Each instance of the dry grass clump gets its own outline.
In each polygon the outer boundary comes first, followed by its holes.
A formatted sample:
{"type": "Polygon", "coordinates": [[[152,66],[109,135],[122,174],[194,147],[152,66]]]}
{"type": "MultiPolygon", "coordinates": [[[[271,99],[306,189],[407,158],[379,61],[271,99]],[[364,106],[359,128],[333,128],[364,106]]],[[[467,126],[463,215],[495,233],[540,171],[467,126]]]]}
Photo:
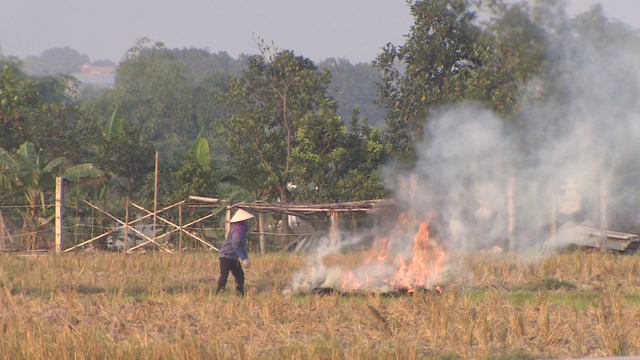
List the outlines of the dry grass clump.
{"type": "Polygon", "coordinates": [[[168,358],[280,358],[357,359],[380,358],[415,359],[563,357],[640,354],[640,257],[575,253],[553,255],[536,263],[524,262],[509,254],[488,258],[471,257],[462,262],[468,265],[444,287],[443,293],[424,292],[406,296],[391,297],[376,293],[360,296],[321,295],[282,296],[281,291],[293,273],[304,266],[305,258],[296,254],[272,254],[253,257],[253,268],[247,271],[247,294],[243,299],[228,292],[218,296],[213,294],[218,274],[218,259],[214,253],[172,254],[109,254],[49,256],[22,258],[10,255],[0,255],[0,358],[168,358]]]}

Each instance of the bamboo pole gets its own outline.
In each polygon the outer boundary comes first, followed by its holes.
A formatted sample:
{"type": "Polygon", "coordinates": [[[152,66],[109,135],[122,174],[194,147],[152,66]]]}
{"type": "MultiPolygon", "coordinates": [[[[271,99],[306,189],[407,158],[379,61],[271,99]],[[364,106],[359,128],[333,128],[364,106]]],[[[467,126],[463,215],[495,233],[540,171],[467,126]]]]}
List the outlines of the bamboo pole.
{"type": "Polygon", "coordinates": [[[179,245],[178,250],[179,254],[180,254],[182,250],[183,236],[182,217],[182,204],[180,204],[179,207],[179,245]]]}
{"type": "MultiPolygon", "coordinates": [[[[90,206],[92,209],[92,220],[93,218],[93,210],[95,209],[103,213],[120,224],[118,227],[111,229],[93,238],[93,226],[92,229],[92,238],[63,251],[68,252],[76,248],[92,242],[113,232],[123,229],[127,225],[132,232],[137,234],[147,241],[127,250],[130,252],[135,249],[152,242],[156,244],[162,251],[170,252],[172,251],[154,241],[154,238],[146,235],[130,225],[133,224],[153,215],[154,213],[130,201],[128,203],[132,206],[136,207],[149,213],[132,221],[123,222],[123,221],[96,206],[85,200],[83,202],[90,206]]],[[[159,238],[169,235],[178,230],[178,226],[167,220],[162,218],[159,219],[177,228],[160,236],[159,238]]],[[[184,228],[215,215],[211,214],[196,220],[183,226],[184,228]]],[[[187,232],[188,235],[200,241],[217,251],[219,250],[198,237],[187,232]]],[[[183,201],[161,209],[159,212],[161,212],[182,204],[185,201],[183,201]]]]}
{"type": "MultiPolygon", "coordinates": [[[[194,224],[204,220],[216,215],[212,213],[200,218],[193,221],[182,226],[183,230],[181,231],[189,236],[199,241],[208,247],[218,251],[219,249],[212,245],[208,243],[204,240],[198,236],[192,234],[184,229],[194,224]]],[[[159,238],[170,235],[175,232],[180,230],[180,226],[162,217],[158,217],[158,219],[165,223],[176,228],[163,234],[159,238]]],[[[146,212],[150,215],[154,213],[148,210],[141,206],[131,202],[131,205],[141,210],[146,212]]],[[[145,237],[147,241],[129,250],[133,250],[154,240],[151,238],[145,237]]],[[[182,202],[174,204],[159,211],[160,212],[184,203],[186,201],[182,201],[182,202]]],[[[160,246],[157,242],[156,245],[160,246]]]]}
{"type": "Polygon", "coordinates": [[[508,211],[508,242],[507,247],[503,250],[511,250],[514,245],[514,227],[515,223],[514,204],[514,190],[515,178],[512,174],[508,179],[507,193],[507,197],[508,205],[507,203],[508,211]]]}
{"type": "Polygon", "coordinates": [[[11,235],[4,221],[3,215],[1,211],[0,212],[0,249],[6,250],[6,240],[7,238],[12,242],[10,243],[14,244],[14,240],[11,235]]]}
{"type": "Polygon", "coordinates": [[[55,205],[55,254],[60,254],[61,253],[63,237],[62,230],[62,226],[63,216],[62,212],[63,200],[63,177],[56,177],[56,182],[55,205]]]}
{"type": "Polygon", "coordinates": [[[602,172],[600,175],[600,226],[602,237],[600,247],[602,248],[600,249],[602,253],[606,253],[607,236],[606,232],[607,222],[607,203],[606,205],[607,197],[606,190],[605,177],[602,172]]]}
{"type": "Polygon", "coordinates": [[[124,228],[125,226],[124,237],[123,254],[126,254],[127,248],[128,237],[129,223],[129,199],[128,196],[126,201],[125,218],[125,223],[124,228]]]}
{"type": "Polygon", "coordinates": [[[338,222],[338,212],[332,211],[329,212],[331,220],[330,236],[331,244],[335,246],[336,244],[337,246],[338,238],[339,225],[338,222]]]}
{"type": "Polygon", "coordinates": [[[74,245],[77,245],[78,241],[78,228],[79,224],[78,219],[78,213],[79,213],[77,197],[76,198],[76,210],[75,223],[74,236],[75,238],[74,245]]]}
{"type": "Polygon", "coordinates": [[[6,249],[5,238],[5,228],[2,213],[0,209],[0,250],[4,250],[6,249]]]}
{"type": "Polygon", "coordinates": [[[91,238],[94,238],[94,208],[92,208],[91,217],[91,238]]]}
{"type": "Polygon", "coordinates": [[[557,203],[556,194],[552,195],[551,204],[551,241],[555,243],[557,239],[557,203]]]}
{"type": "MultiPolygon", "coordinates": [[[[171,250],[167,249],[166,246],[162,246],[155,241],[154,237],[150,237],[133,227],[130,227],[131,231],[139,235],[148,241],[146,242],[152,242],[156,244],[160,248],[168,252],[171,252],[171,250]]],[[[123,227],[125,223],[123,221],[94,205],[85,200],[84,201],[85,203],[94,209],[98,210],[114,220],[122,225],[120,228],[124,228],[123,227]]],[[[136,205],[135,204],[131,202],[132,205],[136,205]]],[[[141,246],[139,244],[136,248],[141,246]]],[[[167,234],[163,234],[164,237],[167,234]]],[[[133,249],[128,250],[134,250],[133,249]]]]}
{"type": "Polygon", "coordinates": [[[262,254],[266,253],[265,239],[264,222],[264,214],[259,212],[258,217],[259,222],[260,242],[260,250],[262,254]]]}
{"type": "MultiPolygon", "coordinates": [[[[157,194],[158,172],[158,161],[159,153],[160,152],[156,151],[155,164],[155,169],[154,190],[154,201],[153,222],[153,235],[154,243],[156,243],[156,233],[157,211],[157,194]]],[[[155,248],[153,248],[154,253],[155,252],[155,248]]]]}
{"type": "Polygon", "coordinates": [[[64,250],[63,253],[69,252],[79,247],[83,246],[103,237],[121,229],[125,227],[124,226],[121,226],[114,228],[103,233],[97,236],[93,237],[78,244],[70,248],[64,250]]]}
{"type": "MultiPolygon", "coordinates": [[[[203,244],[210,248],[216,250],[214,251],[219,251],[219,249],[212,245],[208,243],[204,240],[198,236],[190,233],[189,231],[183,230],[185,234],[199,241],[203,244]]],[[[140,233],[142,237],[144,237],[147,241],[136,246],[128,250],[130,251],[134,250],[147,244],[154,241],[153,239],[144,235],[143,233],[140,233]]],[[[191,222],[183,226],[183,229],[188,227],[198,222],[206,219],[210,217],[215,216],[215,214],[210,214],[206,216],[191,222]]],[[[163,234],[157,238],[161,238],[169,235],[177,231],[179,231],[178,226],[172,223],[165,219],[159,218],[176,227],[176,229],[167,232],[163,234]]],[[[162,249],[171,252],[171,251],[163,247],[162,249]]],[[[156,243],[156,245],[160,245],[156,243]]]]}

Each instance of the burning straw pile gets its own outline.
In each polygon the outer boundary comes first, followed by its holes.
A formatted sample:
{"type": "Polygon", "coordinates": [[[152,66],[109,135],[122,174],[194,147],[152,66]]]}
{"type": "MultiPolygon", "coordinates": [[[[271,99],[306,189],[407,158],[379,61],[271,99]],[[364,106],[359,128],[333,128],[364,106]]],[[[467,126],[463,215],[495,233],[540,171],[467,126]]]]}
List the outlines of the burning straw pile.
{"type": "Polygon", "coordinates": [[[284,290],[284,294],[297,294],[315,292],[363,293],[368,292],[391,293],[412,293],[417,290],[427,290],[438,284],[445,266],[445,251],[435,238],[430,237],[429,219],[420,219],[416,216],[410,216],[405,213],[401,213],[394,228],[386,234],[362,236],[353,238],[340,238],[336,236],[324,238],[314,254],[309,259],[307,266],[293,277],[289,287],[284,290]],[[346,250],[351,252],[342,253],[346,250]]]}

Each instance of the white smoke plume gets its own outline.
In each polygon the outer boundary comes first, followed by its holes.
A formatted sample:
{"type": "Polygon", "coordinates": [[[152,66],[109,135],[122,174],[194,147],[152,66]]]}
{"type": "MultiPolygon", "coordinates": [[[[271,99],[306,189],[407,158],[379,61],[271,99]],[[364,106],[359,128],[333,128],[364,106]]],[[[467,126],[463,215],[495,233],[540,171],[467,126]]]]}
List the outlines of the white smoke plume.
{"type": "MultiPolygon", "coordinates": [[[[606,200],[606,225],[608,229],[637,233],[640,229],[640,42],[637,35],[627,37],[625,41],[596,46],[588,34],[580,34],[574,30],[557,36],[553,58],[560,75],[542,80],[531,80],[521,93],[524,109],[510,122],[474,103],[463,103],[449,107],[430,117],[424,131],[424,140],[416,146],[417,162],[412,172],[399,172],[389,165],[385,178],[400,208],[413,221],[429,220],[432,232],[430,246],[445,249],[446,253],[472,251],[498,246],[504,249],[535,256],[549,253],[574,241],[579,226],[600,228],[601,198],[606,200]],[[556,97],[544,97],[540,92],[555,88],[556,97]]],[[[342,236],[340,242],[327,239],[310,257],[308,266],[293,277],[289,291],[296,293],[307,292],[319,287],[341,288],[347,275],[381,289],[389,286],[389,274],[399,270],[402,262],[416,256],[411,245],[417,225],[411,221],[396,242],[397,249],[389,253],[394,259],[381,263],[359,262],[349,265],[326,259],[358,244],[375,244],[375,239],[393,232],[382,223],[358,237],[342,236]]],[[[447,268],[446,259],[437,272],[429,272],[421,284],[427,288],[441,280],[447,268]]]]}

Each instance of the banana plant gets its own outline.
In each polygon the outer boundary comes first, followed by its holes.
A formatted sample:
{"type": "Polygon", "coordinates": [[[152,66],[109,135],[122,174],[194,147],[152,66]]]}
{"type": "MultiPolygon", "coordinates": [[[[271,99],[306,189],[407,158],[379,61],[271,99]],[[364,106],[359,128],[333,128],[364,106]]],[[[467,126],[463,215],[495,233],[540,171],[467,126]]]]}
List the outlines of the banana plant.
{"type": "Polygon", "coordinates": [[[22,245],[25,250],[32,250],[36,248],[38,240],[37,234],[52,220],[53,216],[46,202],[46,195],[54,193],[56,177],[61,176],[68,183],[75,186],[89,186],[97,184],[103,181],[103,171],[94,168],[92,164],[82,164],[67,168],[67,159],[63,157],[58,157],[45,164],[42,150],[36,151],[33,144],[26,140],[13,156],[0,147],[0,189],[12,190],[24,195],[27,206],[21,211],[22,221],[22,245]]]}
{"type": "MultiPolygon", "coordinates": [[[[233,171],[226,160],[217,158],[210,157],[208,140],[203,135],[205,129],[202,129],[192,145],[191,150],[198,164],[202,167],[214,170],[214,177],[216,181],[240,186],[242,185],[240,179],[233,171]]],[[[172,153],[178,161],[172,165],[178,167],[183,164],[186,158],[186,152],[177,150],[172,153]]]]}
{"type": "MultiPolygon", "coordinates": [[[[247,187],[229,164],[227,160],[210,157],[208,140],[204,136],[204,130],[201,130],[198,136],[194,141],[190,150],[198,165],[203,168],[213,170],[213,174],[212,178],[218,183],[216,196],[228,199],[247,201],[253,200],[253,198],[247,189],[247,187]]],[[[164,171],[175,171],[182,167],[187,161],[187,152],[182,150],[177,150],[173,152],[173,157],[163,159],[160,165],[161,169],[164,165],[164,171]]]]}

